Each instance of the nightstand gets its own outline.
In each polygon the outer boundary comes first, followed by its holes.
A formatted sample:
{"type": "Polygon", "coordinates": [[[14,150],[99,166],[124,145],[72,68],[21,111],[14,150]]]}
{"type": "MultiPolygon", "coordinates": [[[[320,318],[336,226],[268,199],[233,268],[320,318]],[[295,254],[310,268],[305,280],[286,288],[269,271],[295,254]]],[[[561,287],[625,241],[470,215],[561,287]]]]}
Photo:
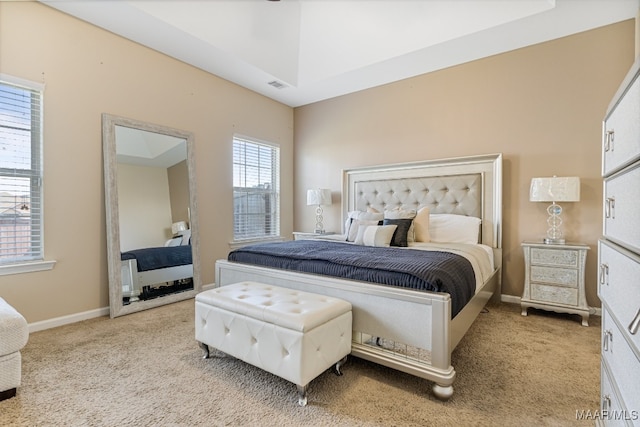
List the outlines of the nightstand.
{"type": "Polygon", "coordinates": [[[527,317],[527,309],[531,307],[558,312],[577,314],[582,315],[582,326],[588,326],[589,308],[586,303],[585,288],[585,274],[586,254],[589,249],[587,245],[577,243],[557,244],[548,244],[533,242],[522,242],[525,262],[525,274],[524,291],[521,299],[522,315],[527,317]]]}
{"type": "Polygon", "coordinates": [[[294,238],[294,240],[299,240],[314,239],[321,238],[324,236],[332,236],[336,234],[337,233],[331,232],[320,233],[308,232],[293,232],[294,238]]]}

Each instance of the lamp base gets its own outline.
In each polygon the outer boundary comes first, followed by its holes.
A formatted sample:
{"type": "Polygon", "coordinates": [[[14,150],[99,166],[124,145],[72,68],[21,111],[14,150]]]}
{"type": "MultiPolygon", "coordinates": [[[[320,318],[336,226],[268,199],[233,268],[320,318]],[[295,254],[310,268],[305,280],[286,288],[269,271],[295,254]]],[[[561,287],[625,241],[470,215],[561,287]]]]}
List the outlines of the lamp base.
{"type": "Polygon", "coordinates": [[[565,244],[565,239],[561,238],[555,238],[557,239],[547,237],[543,239],[543,243],[548,244],[565,244]]]}

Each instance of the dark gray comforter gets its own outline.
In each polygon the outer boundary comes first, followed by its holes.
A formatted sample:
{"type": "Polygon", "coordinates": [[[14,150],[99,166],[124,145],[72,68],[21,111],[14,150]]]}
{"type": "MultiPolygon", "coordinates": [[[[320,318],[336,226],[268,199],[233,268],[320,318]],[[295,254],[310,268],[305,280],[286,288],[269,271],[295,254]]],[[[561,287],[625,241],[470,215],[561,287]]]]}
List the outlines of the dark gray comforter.
{"type": "Polygon", "coordinates": [[[121,260],[136,259],[137,263],[137,268],[139,272],[148,271],[163,268],[192,264],[192,249],[190,245],[183,246],[163,247],[157,247],[138,249],[121,253],[121,260]]]}
{"type": "Polygon", "coordinates": [[[415,250],[391,247],[387,248],[363,246],[340,242],[316,240],[300,240],[296,241],[256,244],[233,250],[228,256],[229,261],[330,276],[426,291],[443,292],[450,294],[452,302],[452,319],[474,295],[476,285],[475,274],[470,262],[462,256],[448,252],[415,250]]]}

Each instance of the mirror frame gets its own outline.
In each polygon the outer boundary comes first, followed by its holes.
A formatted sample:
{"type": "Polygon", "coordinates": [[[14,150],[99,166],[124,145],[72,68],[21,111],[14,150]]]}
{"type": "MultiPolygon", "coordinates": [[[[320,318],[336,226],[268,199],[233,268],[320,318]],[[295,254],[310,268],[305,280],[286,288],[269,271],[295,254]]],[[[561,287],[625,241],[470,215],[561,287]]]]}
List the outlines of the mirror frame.
{"type": "Polygon", "coordinates": [[[200,267],[199,242],[195,172],[194,137],[193,133],[189,132],[104,113],[102,117],[104,168],[106,222],[106,230],[108,266],[110,312],[111,318],[167,304],[192,298],[202,290],[200,267]],[[193,290],[180,292],[144,301],[137,301],[124,306],[122,287],[120,238],[116,148],[115,132],[116,126],[120,126],[182,138],[186,141],[189,191],[190,229],[192,230],[191,239],[193,267],[193,290]]]}

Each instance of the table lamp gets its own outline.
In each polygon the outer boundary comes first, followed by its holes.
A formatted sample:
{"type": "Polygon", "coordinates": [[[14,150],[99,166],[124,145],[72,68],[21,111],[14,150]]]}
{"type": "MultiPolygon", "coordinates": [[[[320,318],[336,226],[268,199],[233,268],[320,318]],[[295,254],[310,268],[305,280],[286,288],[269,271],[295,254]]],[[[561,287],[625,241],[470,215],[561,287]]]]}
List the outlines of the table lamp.
{"type": "Polygon", "coordinates": [[[547,209],[549,215],[547,222],[549,227],[547,231],[547,237],[542,240],[547,244],[564,244],[565,242],[561,226],[562,224],[562,207],[555,202],[576,202],[580,200],[580,182],[579,177],[555,177],[532,178],[530,190],[530,201],[535,202],[552,202],[547,209]]]}
{"type": "Polygon", "coordinates": [[[309,189],[307,192],[307,205],[316,205],[316,224],[314,232],[320,234],[326,233],[323,227],[323,217],[322,215],[323,211],[322,206],[325,205],[326,206],[331,205],[331,189],[309,189]]]}

